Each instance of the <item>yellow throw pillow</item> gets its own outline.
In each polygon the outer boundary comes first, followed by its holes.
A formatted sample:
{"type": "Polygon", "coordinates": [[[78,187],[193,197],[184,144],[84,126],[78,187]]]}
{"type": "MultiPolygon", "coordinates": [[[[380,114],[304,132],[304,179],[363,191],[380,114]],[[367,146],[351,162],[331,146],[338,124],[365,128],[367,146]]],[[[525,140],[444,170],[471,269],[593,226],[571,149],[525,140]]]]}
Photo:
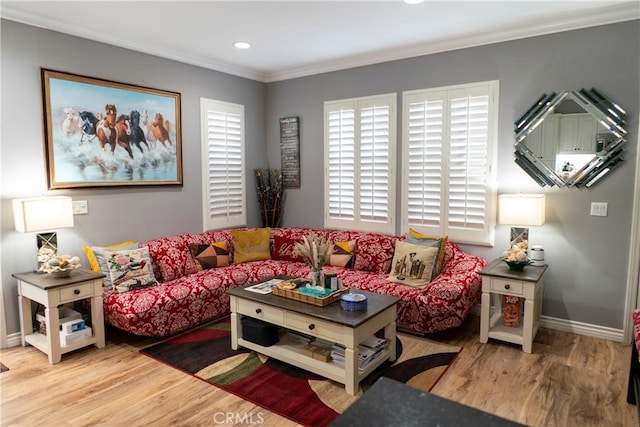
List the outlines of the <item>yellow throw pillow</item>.
{"type": "Polygon", "coordinates": [[[333,252],[329,259],[328,265],[348,268],[352,268],[355,263],[355,256],[356,240],[346,241],[335,242],[333,252]]]}
{"type": "Polygon", "coordinates": [[[431,280],[432,276],[432,272],[436,263],[438,252],[438,247],[428,247],[409,243],[402,241],[397,241],[396,243],[392,267],[388,280],[398,283],[416,287],[425,287],[431,280]]]}
{"type": "Polygon", "coordinates": [[[439,246],[439,251],[437,263],[434,272],[434,277],[441,272],[444,261],[446,250],[446,246],[448,239],[447,235],[441,237],[431,236],[421,233],[414,229],[410,228],[408,232],[406,237],[408,242],[416,244],[420,244],[424,243],[430,245],[431,241],[435,241],[439,246]]]}
{"type": "Polygon", "coordinates": [[[234,264],[238,264],[246,262],[271,259],[270,248],[270,228],[262,228],[254,230],[231,230],[230,233],[232,235],[234,243],[234,264]]]}

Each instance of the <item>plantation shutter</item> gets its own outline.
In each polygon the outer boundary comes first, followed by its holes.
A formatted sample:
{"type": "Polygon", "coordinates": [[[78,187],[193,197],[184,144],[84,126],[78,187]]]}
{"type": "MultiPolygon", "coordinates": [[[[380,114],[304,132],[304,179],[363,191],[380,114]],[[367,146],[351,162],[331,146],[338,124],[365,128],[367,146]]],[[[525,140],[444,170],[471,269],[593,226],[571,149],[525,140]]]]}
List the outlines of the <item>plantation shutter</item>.
{"type": "Polygon", "coordinates": [[[403,103],[404,148],[403,162],[405,169],[402,186],[403,202],[402,225],[405,230],[412,227],[431,235],[448,235],[451,239],[462,243],[493,244],[493,226],[495,222],[495,191],[491,165],[495,154],[496,138],[497,82],[484,83],[432,90],[405,92],[403,103]]]}
{"type": "Polygon", "coordinates": [[[203,186],[204,214],[205,229],[211,229],[246,225],[246,218],[244,162],[244,106],[203,99],[201,103],[202,114],[203,176],[205,182],[203,186]]]}
{"type": "Polygon", "coordinates": [[[395,185],[394,169],[392,165],[395,161],[395,94],[331,102],[325,103],[325,204],[326,208],[325,227],[393,233],[393,215],[395,208],[395,198],[392,191],[395,185]]]}

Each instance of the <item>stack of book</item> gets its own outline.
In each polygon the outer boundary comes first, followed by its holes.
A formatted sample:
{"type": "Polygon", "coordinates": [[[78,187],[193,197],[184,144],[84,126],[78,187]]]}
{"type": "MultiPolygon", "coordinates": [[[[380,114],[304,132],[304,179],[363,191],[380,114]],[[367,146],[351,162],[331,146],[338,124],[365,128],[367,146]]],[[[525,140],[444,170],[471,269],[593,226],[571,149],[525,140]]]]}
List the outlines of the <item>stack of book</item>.
{"type": "MultiPolygon", "coordinates": [[[[387,340],[373,336],[371,336],[359,344],[358,365],[359,371],[363,371],[374,361],[383,354],[387,344],[387,340]]],[[[335,363],[344,366],[345,360],[345,347],[340,344],[334,344],[331,353],[331,357],[335,363]]]]}

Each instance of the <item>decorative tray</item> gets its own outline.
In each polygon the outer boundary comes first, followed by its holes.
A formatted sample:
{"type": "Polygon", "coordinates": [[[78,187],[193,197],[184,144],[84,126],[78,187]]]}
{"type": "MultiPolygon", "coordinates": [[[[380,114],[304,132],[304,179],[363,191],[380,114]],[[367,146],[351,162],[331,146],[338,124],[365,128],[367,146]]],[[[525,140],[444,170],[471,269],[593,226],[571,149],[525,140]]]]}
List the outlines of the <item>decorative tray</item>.
{"type": "Polygon", "coordinates": [[[348,291],[348,288],[343,288],[335,291],[325,297],[318,297],[300,293],[297,288],[291,289],[283,289],[275,285],[272,289],[272,293],[275,295],[319,306],[325,306],[339,300],[342,294],[348,291]]]}

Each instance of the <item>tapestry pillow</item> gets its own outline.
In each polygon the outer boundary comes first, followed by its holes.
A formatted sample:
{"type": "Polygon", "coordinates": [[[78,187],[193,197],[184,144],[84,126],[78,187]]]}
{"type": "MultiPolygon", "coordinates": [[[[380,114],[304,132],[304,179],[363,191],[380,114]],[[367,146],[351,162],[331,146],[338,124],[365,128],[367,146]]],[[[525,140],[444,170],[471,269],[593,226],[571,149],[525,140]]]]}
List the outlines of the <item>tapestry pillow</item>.
{"type": "Polygon", "coordinates": [[[392,269],[388,280],[395,282],[416,287],[422,287],[426,285],[431,281],[432,273],[438,257],[438,248],[412,244],[398,240],[396,244],[394,257],[392,263],[392,269]]]}
{"type": "Polygon", "coordinates": [[[407,242],[430,247],[438,247],[438,256],[435,268],[434,269],[432,278],[434,278],[441,272],[446,251],[446,245],[448,240],[448,236],[439,237],[431,236],[421,233],[411,228],[405,236],[407,242]]]}
{"type": "Polygon", "coordinates": [[[334,244],[333,254],[330,256],[328,264],[334,266],[349,268],[353,268],[355,261],[355,255],[356,243],[355,239],[350,241],[346,241],[336,242],[334,244]]]}
{"type": "Polygon", "coordinates": [[[157,284],[151,268],[151,262],[148,248],[144,247],[142,248],[127,250],[118,250],[109,252],[107,258],[108,269],[114,290],[118,293],[122,293],[134,290],[141,289],[153,286],[157,284]]]}
{"type": "Polygon", "coordinates": [[[229,265],[229,254],[226,242],[214,242],[210,244],[201,244],[191,243],[189,246],[190,251],[196,266],[197,271],[200,271],[213,268],[225,267],[229,265]]]}
{"type": "Polygon", "coordinates": [[[127,241],[121,243],[105,246],[83,246],[82,249],[88,260],[91,270],[95,272],[100,272],[105,274],[104,283],[104,290],[108,291],[112,289],[112,284],[107,263],[107,254],[112,251],[117,249],[120,250],[129,250],[138,248],[138,242],[132,241],[127,241]]]}
{"type": "Polygon", "coordinates": [[[271,259],[270,250],[270,228],[262,228],[253,230],[233,230],[229,232],[233,235],[234,245],[234,264],[238,264],[246,262],[271,259]]]}
{"type": "Polygon", "coordinates": [[[273,238],[274,247],[273,248],[272,259],[277,260],[291,261],[302,262],[305,260],[301,257],[295,249],[295,243],[301,243],[302,239],[292,238],[288,236],[284,236],[274,235],[273,238]]]}

